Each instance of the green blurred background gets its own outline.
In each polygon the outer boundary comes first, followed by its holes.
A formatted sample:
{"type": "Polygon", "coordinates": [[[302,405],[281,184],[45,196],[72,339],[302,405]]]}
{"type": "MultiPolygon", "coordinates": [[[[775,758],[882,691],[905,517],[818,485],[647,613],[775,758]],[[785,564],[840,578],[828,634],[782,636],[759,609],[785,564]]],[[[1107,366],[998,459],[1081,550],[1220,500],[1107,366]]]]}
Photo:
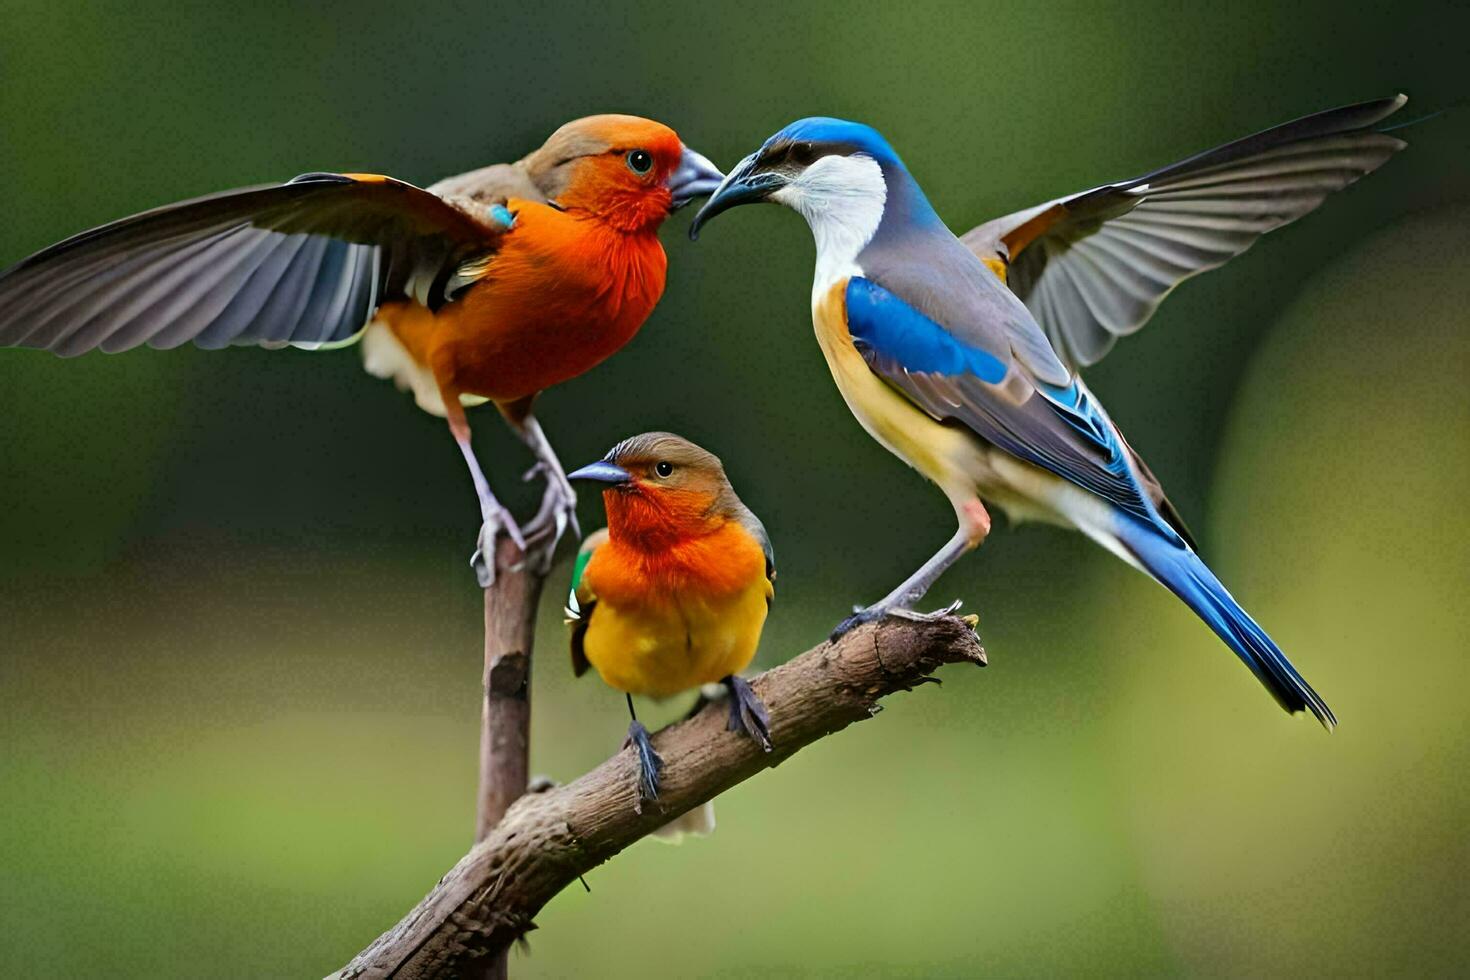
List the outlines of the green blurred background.
{"type": "MultiPolygon", "coordinates": [[[[1411,148],[1322,210],[1179,293],[1088,377],[1200,535],[1208,558],[1334,706],[1343,724],[1334,736],[1284,713],[1183,605],[1079,537],[1044,527],[1003,528],[937,587],[978,613],[993,666],[893,700],[881,716],[722,797],[717,835],[675,848],[643,842],[552,902],[513,968],[518,976],[1455,974],[1470,968],[1466,487],[1470,482],[1470,174],[1463,112],[1408,130],[1411,148]]],[[[478,521],[470,487],[442,424],[360,370],[356,353],[183,350],[59,360],[38,352],[0,350],[0,958],[10,976],[319,976],[340,965],[417,901],[470,843],[476,749],[480,598],[465,562],[478,521]]],[[[97,222],[191,195],[323,169],[381,171],[419,182],[525,153],[565,119],[602,110],[653,115],[726,166],[793,117],[823,112],[871,121],[890,136],[953,228],[1146,168],[1312,110],[1405,90],[1410,118],[1466,96],[1467,7],[1429,4],[1167,4],[522,5],[417,3],[166,5],[0,0],[0,265],[97,222]]],[[[544,398],[541,417],[569,465],[638,430],[670,427],[714,449],[773,536],[783,568],[760,662],[768,666],[817,641],[849,604],[882,594],[951,533],[949,507],[849,420],[809,333],[810,236],[797,217],[774,208],[737,212],[691,246],[683,214],[665,232],[672,270],[666,299],[626,353],[544,398]]],[[[626,724],[620,696],[567,670],[559,611],[565,564],[548,586],[535,684],[534,769],[566,780],[613,752],[626,724]]],[[[529,505],[524,450],[484,411],[476,438],[497,486],[529,505]]]]}

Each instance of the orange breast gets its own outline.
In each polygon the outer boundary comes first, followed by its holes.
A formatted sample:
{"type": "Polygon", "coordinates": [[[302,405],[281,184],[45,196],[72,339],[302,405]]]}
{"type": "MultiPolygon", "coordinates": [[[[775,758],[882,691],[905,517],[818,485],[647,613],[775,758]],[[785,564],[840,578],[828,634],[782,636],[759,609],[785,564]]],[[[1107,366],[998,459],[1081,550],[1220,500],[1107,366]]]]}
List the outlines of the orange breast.
{"type": "Polygon", "coordinates": [[[417,358],[423,360],[440,380],[458,392],[483,396],[502,403],[518,400],[587,371],[625,345],[643,324],[663,292],[667,258],[654,232],[626,233],[609,227],[594,218],[575,215],[532,202],[512,201],[509,206],[517,213],[515,229],[505,237],[484,278],[404,341],[417,358]]]}
{"type": "Polygon", "coordinates": [[[605,682],[618,690],[661,698],[746,670],[755,656],[772,592],[764,571],[762,547],[740,526],[728,522],[714,531],[652,551],[626,547],[614,537],[596,549],[584,572],[583,581],[596,598],[583,639],[585,655],[605,682]]]}
{"type": "Polygon", "coordinates": [[[669,603],[683,593],[715,598],[737,594],[765,576],[765,558],[760,545],[739,523],[727,522],[716,531],[670,545],[652,553],[633,548],[614,537],[597,549],[584,572],[585,580],[598,599],[618,605],[656,605],[669,603]]]}

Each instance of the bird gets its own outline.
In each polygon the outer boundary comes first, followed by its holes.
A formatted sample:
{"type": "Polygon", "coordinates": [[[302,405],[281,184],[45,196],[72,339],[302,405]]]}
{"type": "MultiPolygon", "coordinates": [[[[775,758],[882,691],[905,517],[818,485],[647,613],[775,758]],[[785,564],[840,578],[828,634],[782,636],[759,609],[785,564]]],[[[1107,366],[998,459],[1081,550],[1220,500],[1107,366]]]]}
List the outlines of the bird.
{"type": "Polygon", "coordinates": [[[1378,167],[1405,144],[1374,128],[1406,101],[1398,96],[1310,115],[1125,181],[1111,183],[983,224],[960,239],[948,229],[892,146],[872,126],[831,118],[804,118],[780,130],[733,168],[690,225],[691,238],[713,217],[737,205],[766,201],[788,206],[806,218],[817,244],[811,313],[819,345],[845,403],[869,435],[941,488],[955,510],[959,529],[940,550],[887,596],[842,621],[833,635],[888,615],[925,620],[952,612],[918,613],[913,609],[944,570],[985,540],[992,526],[987,501],[1015,520],[1041,520],[1080,531],[1175,594],[1225,642],[1288,712],[1308,710],[1330,731],[1337,723],[1333,712],[1201,559],[1194,539],[1157,480],[1080,377],[1080,370],[1100,358],[1118,338],[1139,328],[1174,285],[1249,248],[1257,237],[1314,209],[1328,195],[1378,167]]]}
{"type": "Polygon", "coordinates": [[[502,529],[524,550],[526,535],[493,493],[472,447],[466,408],[491,402],[532,453],[546,485],[536,523],[551,523],[552,546],[575,521],[576,494],[532,409],[540,392],[589,370],[631,341],[662,295],[668,260],[656,232],[671,212],[714,190],[723,174],[662,122],[611,113],[569,121],[524,159],[447,178],[425,189],[381,174],[312,172],[281,183],[229,191],[147,211],[73,236],[0,271],[0,345],[47,349],[59,355],[193,344],[211,349],[234,345],[331,349],[359,342],[366,371],[411,391],[418,408],[445,419],[469,469],[483,520],[472,562],[482,587],[494,579],[494,540],[502,529]]]}
{"type": "Polygon", "coordinates": [[[575,561],[566,610],[574,675],[580,676],[593,667],[608,686],[624,693],[630,717],[626,743],[634,749],[638,763],[637,806],[657,798],[662,764],[634,710],[634,695],[662,699],[709,684],[722,684],[729,694],[728,730],[749,735],[768,753],[772,748],[768,709],[740,674],[752,663],[774,593],[776,569],[772,544],[763,524],[736,495],[718,457],[682,437],[666,432],[649,432],[620,441],[602,459],[571,472],[570,479],[602,482],[607,527],[586,536],[575,561]]]}

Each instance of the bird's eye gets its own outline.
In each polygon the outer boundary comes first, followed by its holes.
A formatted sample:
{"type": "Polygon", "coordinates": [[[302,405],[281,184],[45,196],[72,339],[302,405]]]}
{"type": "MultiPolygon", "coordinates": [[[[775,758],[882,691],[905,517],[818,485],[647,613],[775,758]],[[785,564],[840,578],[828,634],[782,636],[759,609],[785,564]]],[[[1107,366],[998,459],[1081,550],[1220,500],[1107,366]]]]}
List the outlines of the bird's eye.
{"type": "Polygon", "coordinates": [[[653,168],[653,158],[647,150],[636,149],[628,152],[626,159],[627,165],[632,172],[639,175],[645,175],[653,168]]]}
{"type": "Polygon", "coordinates": [[[655,473],[662,478],[666,478],[670,476],[674,469],[673,464],[666,461],[661,461],[655,464],[655,473]]]}
{"type": "Polygon", "coordinates": [[[801,165],[808,165],[813,162],[815,155],[814,146],[809,142],[799,142],[792,145],[789,152],[792,160],[801,165]]]}

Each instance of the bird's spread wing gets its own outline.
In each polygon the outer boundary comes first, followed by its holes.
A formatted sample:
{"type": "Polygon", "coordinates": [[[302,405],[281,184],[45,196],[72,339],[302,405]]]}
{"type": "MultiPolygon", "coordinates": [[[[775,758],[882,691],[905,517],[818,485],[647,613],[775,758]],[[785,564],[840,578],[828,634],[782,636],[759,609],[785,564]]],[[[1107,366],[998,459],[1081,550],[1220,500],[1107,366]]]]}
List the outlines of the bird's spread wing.
{"type": "Polygon", "coordinates": [[[566,622],[571,626],[570,649],[574,676],[579,677],[589,669],[590,664],[585,655],[584,640],[597,599],[585,579],[586,567],[596,549],[608,539],[607,529],[599,529],[585,538],[577,554],[572,573],[571,586],[564,612],[566,622]]]}
{"type": "Polygon", "coordinates": [[[845,298],[848,330],[870,368],[935,419],[957,421],[1005,452],[1050,471],[1152,524],[1158,522],[1156,505],[1132,468],[1130,452],[1079,378],[1071,375],[1059,383],[1037,377],[1016,356],[1006,337],[1015,331],[985,324],[940,322],[881,284],[860,276],[848,281],[845,298]]]}
{"type": "Polygon", "coordinates": [[[476,277],[508,226],[487,212],[485,221],[415,186],[373,175],[306,174],[286,184],[233,191],[160,208],[85,232],[51,247],[0,273],[0,346],[38,347],[69,356],[97,348],[115,352],[143,344],[165,349],[190,341],[208,349],[234,344],[321,346],[350,340],[366,324],[377,304],[409,295],[433,307],[476,277]]]}
{"type": "Polygon", "coordinates": [[[1328,196],[1377,168],[1406,144],[1372,128],[1406,103],[1402,95],[1313,114],[1191,157],[1139,177],[1102,186],[987,222],[967,233],[962,239],[982,260],[1008,262],[1007,282],[1033,313],[1057,351],[1071,367],[1079,369],[1100,360],[1120,337],[1139,330],[1174,286],[1194,275],[1218,266],[1250,247],[1257,238],[1312,211],[1328,196]]]}

